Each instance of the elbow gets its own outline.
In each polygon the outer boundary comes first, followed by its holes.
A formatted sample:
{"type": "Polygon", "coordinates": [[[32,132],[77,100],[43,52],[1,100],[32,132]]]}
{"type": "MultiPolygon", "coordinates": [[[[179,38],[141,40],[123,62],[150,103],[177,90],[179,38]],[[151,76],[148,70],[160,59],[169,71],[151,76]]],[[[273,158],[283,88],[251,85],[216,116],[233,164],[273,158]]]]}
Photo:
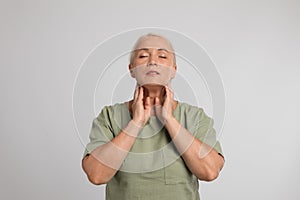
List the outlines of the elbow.
{"type": "Polygon", "coordinates": [[[203,169],[197,172],[199,173],[195,174],[199,180],[200,180],[204,181],[209,182],[213,181],[218,178],[220,172],[219,168],[210,166],[205,166],[207,167],[201,168],[203,169]]]}
{"type": "Polygon", "coordinates": [[[88,180],[93,184],[96,185],[100,185],[108,183],[110,181],[111,177],[109,177],[107,173],[106,175],[103,171],[103,169],[99,168],[99,163],[97,162],[91,162],[94,160],[90,160],[90,157],[88,156],[84,158],[82,162],[82,166],[83,170],[87,176],[88,180]]]}
{"type": "Polygon", "coordinates": [[[214,180],[217,179],[224,165],[224,161],[223,157],[218,157],[222,159],[218,159],[217,162],[211,163],[209,164],[208,162],[203,168],[202,179],[200,178],[198,179],[203,180],[209,182],[214,180]]]}
{"type": "Polygon", "coordinates": [[[87,175],[88,179],[92,184],[96,185],[100,185],[108,183],[109,181],[110,180],[106,179],[103,177],[96,175],[87,175]]]}
{"type": "Polygon", "coordinates": [[[217,178],[219,175],[219,171],[215,170],[210,170],[212,171],[207,172],[205,176],[204,176],[202,180],[208,182],[210,182],[216,179],[217,179],[217,178]]]}
{"type": "Polygon", "coordinates": [[[210,182],[216,179],[217,179],[218,175],[219,177],[219,172],[215,171],[216,172],[212,171],[208,171],[210,172],[202,173],[199,175],[197,175],[195,174],[199,180],[203,181],[210,182]]]}
{"type": "Polygon", "coordinates": [[[92,170],[88,172],[86,172],[86,174],[88,179],[92,184],[97,185],[107,184],[110,181],[111,177],[110,177],[106,174],[101,171],[96,171],[92,170]]]}

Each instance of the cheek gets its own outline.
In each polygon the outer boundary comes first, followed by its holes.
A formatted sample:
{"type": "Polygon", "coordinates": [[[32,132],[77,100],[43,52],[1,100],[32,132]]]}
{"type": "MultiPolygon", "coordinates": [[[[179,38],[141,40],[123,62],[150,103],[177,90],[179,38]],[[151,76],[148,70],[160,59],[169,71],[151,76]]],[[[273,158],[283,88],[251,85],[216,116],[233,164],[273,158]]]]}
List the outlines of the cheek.
{"type": "Polygon", "coordinates": [[[160,63],[163,64],[167,66],[171,66],[172,64],[172,60],[161,60],[160,63]]]}
{"type": "Polygon", "coordinates": [[[159,62],[165,65],[169,66],[173,65],[173,58],[170,56],[167,57],[169,58],[163,59],[164,58],[159,59],[159,62]]]}
{"type": "Polygon", "coordinates": [[[147,63],[147,61],[143,59],[137,59],[134,61],[134,65],[137,66],[142,65],[147,63]]]}

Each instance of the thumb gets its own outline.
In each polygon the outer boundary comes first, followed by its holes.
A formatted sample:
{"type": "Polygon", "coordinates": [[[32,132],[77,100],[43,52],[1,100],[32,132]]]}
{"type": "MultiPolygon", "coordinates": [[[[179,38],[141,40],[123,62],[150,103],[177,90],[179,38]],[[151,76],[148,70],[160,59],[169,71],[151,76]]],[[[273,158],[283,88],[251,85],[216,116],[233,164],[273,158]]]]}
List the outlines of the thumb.
{"type": "Polygon", "coordinates": [[[160,99],[157,97],[155,97],[155,105],[160,105],[160,99]]]}
{"type": "Polygon", "coordinates": [[[145,105],[145,109],[149,109],[150,107],[150,97],[146,97],[144,105],[145,105]]]}
{"type": "Polygon", "coordinates": [[[155,99],[154,105],[155,103],[154,108],[154,110],[156,114],[159,114],[161,110],[161,107],[160,100],[157,96],[155,99]]]}
{"type": "Polygon", "coordinates": [[[150,102],[150,97],[146,97],[144,105],[145,110],[145,114],[147,115],[145,115],[147,119],[152,115],[151,103],[150,102]]]}

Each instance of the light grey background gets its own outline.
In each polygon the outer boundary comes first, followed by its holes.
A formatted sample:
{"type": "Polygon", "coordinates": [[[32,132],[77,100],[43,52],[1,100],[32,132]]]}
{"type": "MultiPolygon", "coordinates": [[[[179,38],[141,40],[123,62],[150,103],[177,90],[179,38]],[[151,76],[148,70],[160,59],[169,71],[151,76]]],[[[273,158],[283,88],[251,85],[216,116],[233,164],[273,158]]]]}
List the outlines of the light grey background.
{"type": "MultiPolygon", "coordinates": [[[[93,186],[87,180],[81,168],[81,157],[84,149],[77,136],[74,126],[72,112],[72,91],[75,77],[81,63],[90,51],[99,43],[111,36],[125,30],[145,26],[155,26],[177,30],[188,35],[204,46],[216,64],[222,76],[226,92],[226,120],[221,140],[226,158],[226,164],[219,178],[211,183],[201,183],[201,199],[242,199],[246,200],[255,199],[269,200],[300,199],[300,178],[299,141],[300,127],[299,123],[300,99],[299,89],[300,85],[299,47],[300,43],[300,4],[298,0],[266,1],[240,1],[236,0],[222,1],[153,1],[12,1],[0,2],[0,20],[1,24],[0,41],[0,88],[1,94],[0,117],[0,199],[104,199],[104,186],[93,186]]],[[[91,122],[92,118],[85,121],[91,122]]]]}

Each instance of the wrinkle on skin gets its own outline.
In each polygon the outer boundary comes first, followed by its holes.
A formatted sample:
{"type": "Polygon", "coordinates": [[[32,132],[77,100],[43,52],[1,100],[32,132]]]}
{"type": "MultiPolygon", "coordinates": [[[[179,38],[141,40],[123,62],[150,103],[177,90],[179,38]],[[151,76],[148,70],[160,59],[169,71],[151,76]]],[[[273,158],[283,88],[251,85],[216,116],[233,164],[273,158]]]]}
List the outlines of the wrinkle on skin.
{"type": "Polygon", "coordinates": [[[137,82],[138,86],[151,85],[163,85],[161,86],[169,85],[172,78],[173,79],[174,78],[176,71],[172,67],[161,65],[157,64],[159,65],[154,66],[150,66],[150,67],[146,65],[138,66],[133,68],[132,71],[137,82]]]}

